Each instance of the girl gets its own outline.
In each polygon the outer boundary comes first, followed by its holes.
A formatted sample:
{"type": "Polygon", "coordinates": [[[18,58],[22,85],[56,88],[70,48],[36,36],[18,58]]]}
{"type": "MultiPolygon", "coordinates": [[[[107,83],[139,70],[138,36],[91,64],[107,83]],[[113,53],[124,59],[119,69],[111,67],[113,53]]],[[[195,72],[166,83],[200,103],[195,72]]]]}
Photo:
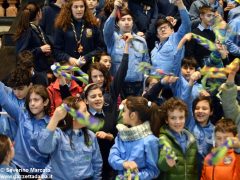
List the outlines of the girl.
{"type": "Polygon", "coordinates": [[[37,146],[37,138],[40,131],[48,124],[49,120],[49,98],[47,90],[43,86],[39,85],[35,85],[30,88],[26,97],[25,105],[27,110],[22,110],[22,108],[19,108],[16,104],[11,102],[7,96],[4,90],[2,85],[0,85],[0,104],[6,111],[16,122],[17,126],[17,130],[15,138],[15,147],[16,153],[13,162],[21,171],[21,176],[22,174],[29,175],[27,174],[34,175],[40,175],[42,171],[47,164],[49,159],[47,154],[40,153],[37,146]]]}
{"type": "Polygon", "coordinates": [[[161,179],[173,180],[176,179],[196,180],[198,179],[197,172],[197,146],[196,141],[194,137],[188,130],[184,129],[185,122],[187,115],[187,107],[185,103],[181,100],[172,98],[165,102],[162,106],[160,113],[160,121],[156,122],[154,132],[158,133],[160,128],[160,145],[169,145],[177,157],[177,161],[173,159],[168,157],[164,148],[160,149],[158,164],[161,174],[161,179]]]}
{"type": "Polygon", "coordinates": [[[97,54],[96,54],[94,62],[98,62],[104,65],[108,70],[109,72],[111,67],[112,62],[111,57],[107,52],[103,51],[101,52],[100,52],[97,54]]]}
{"type": "Polygon", "coordinates": [[[21,179],[19,174],[16,168],[12,163],[11,165],[11,161],[13,158],[15,153],[13,145],[11,141],[7,136],[0,134],[0,170],[1,168],[0,175],[0,179],[9,180],[19,180],[21,179]]]}
{"type": "MultiPolygon", "coordinates": [[[[89,130],[75,119],[71,117],[63,107],[57,107],[49,123],[46,128],[40,134],[38,142],[38,146],[41,152],[51,155],[50,161],[51,169],[51,173],[54,179],[101,179],[102,160],[97,140],[93,132],[89,130]]],[[[87,119],[89,116],[86,105],[83,100],[77,97],[69,97],[64,100],[65,104],[70,107],[83,114],[87,119]]]]}
{"type": "Polygon", "coordinates": [[[130,95],[141,95],[142,92],[143,74],[137,71],[137,64],[141,62],[149,62],[149,57],[146,43],[145,39],[137,35],[132,32],[133,22],[133,17],[127,9],[123,9],[123,4],[122,0],[115,0],[114,4],[114,8],[111,14],[107,20],[104,25],[104,30],[103,32],[105,44],[106,44],[108,53],[112,56],[112,65],[111,72],[113,76],[119,67],[123,56],[124,48],[126,42],[122,39],[123,34],[127,33],[132,34],[133,38],[131,42],[131,46],[129,46],[129,51],[131,52],[129,56],[129,67],[125,81],[125,85],[122,90],[124,91],[121,95],[125,98],[130,95]],[[119,31],[115,31],[115,21],[119,27],[119,31]]]}
{"type": "Polygon", "coordinates": [[[108,160],[111,166],[116,170],[122,175],[124,171],[129,169],[132,171],[136,171],[139,177],[139,179],[143,179],[147,180],[156,178],[160,172],[157,167],[158,151],[159,153],[158,144],[158,140],[153,134],[150,126],[150,122],[157,120],[158,116],[158,107],[155,103],[151,103],[151,102],[142,97],[133,97],[131,96],[122,102],[124,107],[122,115],[124,124],[118,124],[117,128],[119,132],[115,140],[115,143],[111,149],[108,160]]]}
{"type": "Polygon", "coordinates": [[[50,65],[53,63],[52,54],[52,48],[48,39],[45,35],[40,26],[39,25],[42,15],[40,8],[35,3],[31,2],[26,5],[20,15],[20,19],[18,23],[16,32],[15,36],[16,42],[16,50],[18,54],[24,50],[30,50],[33,54],[35,59],[34,63],[35,67],[35,70],[39,72],[45,72],[50,69],[50,65]]]}
{"type": "Polygon", "coordinates": [[[82,61],[88,60],[87,59],[91,60],[91,58],[98,48],[102,46],[99,38],[100,34],[98,27],[98,23],[96,19],[93,15],[88,8],[85,0],[71,0],[62,6],[60,13],[57,17],[55,23],[56,31],[55,29],[54,43],[54,47],[56,51],[56,61],[68,61],[72,65],[79,66],[78,60],[79,56],[82,61]]]}

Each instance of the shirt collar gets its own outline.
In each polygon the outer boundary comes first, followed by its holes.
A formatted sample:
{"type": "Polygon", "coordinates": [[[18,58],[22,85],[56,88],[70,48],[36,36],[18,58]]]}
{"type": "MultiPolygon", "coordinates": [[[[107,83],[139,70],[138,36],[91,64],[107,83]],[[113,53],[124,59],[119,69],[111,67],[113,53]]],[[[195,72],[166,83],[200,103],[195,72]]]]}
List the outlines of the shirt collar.
{"type": "Polygon", "coordinates": [[[204,29],[212,30],[212,27],[210,26],[207,28],[204,27],[200,24],[202,23],[200,23],[197,28],[201,31],[206,30],[204,29]]]}
{"type": "Polygon", "coordinates": [[[101,112],[97,112],[97,111],[90,107],[89,106],[88,111],[94,116],[97,114],[103,114],[104,117],[105,115],[104,113],[103,110],[101,112]]]}
{"type": "Polygon", "coordinates": [[[70,136],[71,135],[81,136],[83,134],[82,129],[79,129],[79,131],[75,131],[72,129],[68,129],[66,132],[66,134],[70,136]]]}

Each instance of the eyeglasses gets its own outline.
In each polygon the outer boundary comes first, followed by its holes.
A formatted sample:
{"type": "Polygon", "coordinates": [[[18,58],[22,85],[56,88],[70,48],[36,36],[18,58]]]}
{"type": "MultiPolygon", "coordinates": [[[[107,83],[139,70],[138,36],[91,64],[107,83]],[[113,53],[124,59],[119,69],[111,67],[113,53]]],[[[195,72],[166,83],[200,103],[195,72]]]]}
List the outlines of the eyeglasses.
{"type": "Polygon", "coordinates": [[[159,32],[165,30],[166,30],[171,27],[169,25],[165,25],[165,26],[158,27],[157,30],[159,32]]]}

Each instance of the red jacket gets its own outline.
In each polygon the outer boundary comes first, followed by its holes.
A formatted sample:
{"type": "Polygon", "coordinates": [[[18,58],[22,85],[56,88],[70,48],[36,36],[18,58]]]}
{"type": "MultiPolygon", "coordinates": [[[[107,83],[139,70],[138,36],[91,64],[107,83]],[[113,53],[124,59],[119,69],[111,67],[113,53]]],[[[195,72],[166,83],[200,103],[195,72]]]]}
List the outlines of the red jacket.
{"type": "Polygon", "coordinates": [[[203,167],[201,180],[240,180],[240,154],[236,154],[233,149],[230,149],[225,156],[223,160],[218,163],[217,165],[213,166],[208,165],[207,162],[209,155],[205,158],[203,167]]]}
{"type": "MultiPolygon", "coordinates": [[[[60,88],[58,78],[55,82],[51,83],[48,87],[48,91],[51,103],[51,117],[53,113],[56,108],[57,107],[62,104],[62,100],[60,92],[60,88]]],[[[69,89],[72,96],[76,96],[76,95],[81,93],[83,91],[81,87],[75,82],[77,81],[71,80],[71,84],[70,89],[69,89]]]]}

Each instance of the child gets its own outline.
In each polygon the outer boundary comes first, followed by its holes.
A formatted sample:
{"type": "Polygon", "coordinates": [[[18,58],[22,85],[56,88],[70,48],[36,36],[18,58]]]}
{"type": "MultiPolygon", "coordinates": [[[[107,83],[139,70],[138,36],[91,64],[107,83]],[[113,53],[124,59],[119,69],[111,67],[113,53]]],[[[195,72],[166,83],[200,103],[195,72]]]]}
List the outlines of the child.
{"type": "Polygon", "coordinates": [[[97,54],[96,55],[94,61],[94,62],[98,62],[102,64],[110,71],[111,65],[112,65],[112,61],[111,57],[107,52],[103,51],[101,52],[100,52],[97,54]]]}
{"type": "Polygon", "coordinates": [[[99,2],[99,0],[86,0],[87,5],[89,9],[95,17],[96,15],[97,17],[96,7],[98,6],[99,2]]]}
{"type": "MultiPolygon", "coordinates": [[[[93,132],[87,129],[83,124],[79,123],[76,119],[72,118],[63,107],[57,107],[49,123],[46,128],[40,134],[38,142],[38,146],[41,152],[51,155],[50,162],[51,169],[51,173],[54,179],[101,179],[102,159],[98,144],[97,139],[93,132]]],[[[75,97],[69,97],[64,100],[65,104],[70,107],[81,113],[84,117],[88,118],[89,116],[86,105],[82,99],[75,97]]]]}
{"type": "Polygon", "coordinates": [[[182,100],[171,98],[165,102],[162,106],[161,113],[160,112],[161,121],[158,121],[154,127],[156,132],[159,132],[160,128],[160,144],[169,144],[171,147],[173,152],[175,152],[177,159],[177,161],[173,159],[168,158],[166,153],[163,149],[160,149],[158,164],[161,173],[160,178],[170,180],[177,179],[198,180],[197,171],[197,146],[196,141],[193,135],[189,131],[184,128],[186,119],[188,113],[186,104],[182,100]]]}
{"type": "Polygon", "coordinates": [[[37,146],[37,137],[39,132],[48,124],[49,120],[49,110],[50,106],[48,92],[43,86],[39,85],[35,85],[30,88],[27,94],[26,99],[25,106],[26,104],[26,110],[23,110],[20,108],[8,98],[3,86],[0,83],[0,104],[6,111],[16,122],[17,126],[17,130],[15,138],[15,147],[16,153],[13,162],[19,169],[22,169],[20,174],[29,175],[40,175],[47,164],[49,159],[48,155],[40,153],[37,146]]]}
{"type": "Polygon", "coordinates": [[[7,136],[0,134],[0,170],[1,168],[0,175],[0,179],[9,180],[19,180],[21,179],[16,167],[12,164],[11,163],[11,162],[13,158],[15,153],[13,145],[11,141],[7,136]]]}
{"type": "Polygon", "coordinates": [[[20,18],[17,27],[15,36],[16,42],[16,50],[17,54],[25,50],[30,50],[33,54],[35,59],[34,63],[36,71],[41,72],[46,75],[46,71],[50,69],[50,65],[53,63],[52,54],[52,48],[50,44],[50,42],[47,37],[44,33],[39,25],[42,15],[40,7],[35,3],[33,2],[29,2],[24,6],[19,18],[20,18]]]}
{"type": "Polygon", "coordinates": [[[232,140],[234,142],[233,146],[228,149],[227,153],[220,162],[213,166],[212,165],[208,165],[208,162],[207,162],[210,157],[210,155],[206,156],[202,172],[201,180],[215,180],[213,179],[220,180],[239,180],[240,178],[240,155],[235,152],[233,148],[240,148],[240,143],[238,138],[237,137],[237,127],[233,120],[229,119],[222,119],[217,122],[217,123],[215,127],[215,143],[216,147],[218,147],[222,145],[228,138],[232,140]]]}
{"type": "Polygon", "coordinates": [[[142,97],[133,97],[131,96],[122,102],[124,106],[122,117],[123,117],[123,124],[118,124],[117,127],[119,133],[118,134],[115,140],[115,143],[111,149],[108,160],[113,169],[118,170],[118,175],[123,175],[124,171],[130,170],[138,175],[140,179],[146,180],[153,179],[157,177],[159,173],[157,166],[158,152],[159,152],[158,145],[158,140],[153,134],[151,130],[150,123],[156,120],[158,112],[158,106],[142,97]]]}
{"type": "MultiPolygon", "coordinates": [[[[215,35],[212,29],[212,26],[214,22],[215,14],[215,10],[213,9],[209,6],[203,6],[199,8],[200,18],[201,21],[197,25],[192,31],[192,33],[202,36],[213,42],[215,41],[215,35]]],[[[186,44],[186,55],[189,56],[194,57],[197,61],[197,67],[203,67],[205,63],[204,60],[208,57],[209,57],[211,52],[209,50],[202,46],[198,44],[195,40],[191,40],[190,42],[186,44]]]]}
{"type": "MultiPolygon", "coordinates": [[[[172,73],[175,67],[174,65],[176,60],[175,55],[175,53],[177,49],[178,44],[182,38],[186,33],[190,32],[191,27],[190,23],[190,19],[187,11],[185,6],[184,5],[182,0],[177,0],[173,2],[175,3],[173,4],[177,6],[180,13],[182,23],[177,32],[174,32],[173,25],[166,19],[159,19],[156,24],[156,32],[157,32],[156,36],[157,36],[159,40],[155,45],[154,49],[151,52],[151,56],[152,66],[154,67],[154,71],[150,72],[155,75],[155,69],[160,69],[164,71],[166,73],[172,73]]],[[[181,51],[181,57],[183,57],[183,51],[181,51]]]]}
{"type": "Polygon", "coordinates": [[[200,0],[196,1],[192,3],[190,8],[189,11],[190,17],[193,25],[191,26],[195,27],[200,23],[202,22],[200,22],[201,16],[200,18],[198,17],[202,15],[201,14],[200,8],[202,7],[206,7],[207,6],[211,8],[215,12],[216,10],[217,14],[218,14],[222,16],[223,18],[223,8],[221,4],[220,4],[218,0],[200,0]]]}
{"type": "Polygon", "coordinates": [[[25,50],[21,52],[17,55],[17,67],[22,69],[25,70],[27,69],[30,72],[31,76],[31,80],[33,84],[43,85],[43,86],[47,87],[48,85],[48,80],[45,76],[45,75],[41,73],[36,71],[34,67],[34,57],[32,52],[28,50],[25,50]]]}
{"type": "Polygon", "coordinates": [[[125,79],[125,84],[122,88],[122,93],[123,99],[130,95],[141,95],[142,93],[143,74],[137,71],[137,64],[141,62],[149,62],[149,58],[147,46],[145,39],[137,35],[132,32],[133,26],[133,17],[128,9],[123,9],[123,4],[122,0],[115,0],[114,4],[114,8],[111,14],[107,20],[104,25],[104,29],[103,33],[104,37],[104,40],[106,44],[108,53],[111,55],[112,61],[111,73],[112,75],[116,74],[122,60],[124,51],[124,47],[126,43],[125,39],[123,38],[123,34],[127,33],[132,34],[133,38],[129,46],[129,52],[131,52],[129,55],[129,68],[127,72],[127,75],[125,79]],[[118,32],[115,27],[115,22],[119,28],[118,32]]]}
{"type": "MultiPolygon", "coordinates": [[[[82,87],[79,86],[75,80],[71,80],[67,79],[62,76],[58,76],[55,82],[51,83],[48,87],[49,96],[51,103],[51,115],[52,115],[56,108],[62,104],[61,92],[60,91],[61,86],[65,86],[64,85],[68,86],[70,93],[73,96],[80,96],[80,94],[83,90],[82,91],[82,87]]],[[[59,65],[64,66],[69,66],[70,64],[69,62],[63,61],[59,63],[61,64],[59,65]]],[[[65,71],[66,73],[70,73],[71,74],[73,72],[69,72],[65,71]]]]}
{"type": "MultiPolygon", "coordinates": [[[[8,80],[8,86],[10,87],[5,86],[1,81],[0,83],[4,88],[4,90],[7,96],[7,98],[19,108],[23,111],[25,109],[24,104],[25,106],[25,98],[29,90],[32,86],[31,80],[31,76],[28,70],[24,70],[19,68],[15,69],[11,74],[8,80]]],[[[7,135],[13,141],[15,137],[17,130],[17,126],[16,121],[6,116],[9,116],[7,115],[3,115],[1,116],[0,125],[0,132],[3,134],[7,135]]],[[[4,108],[2,111],[5,112],[4,108]]]]}

